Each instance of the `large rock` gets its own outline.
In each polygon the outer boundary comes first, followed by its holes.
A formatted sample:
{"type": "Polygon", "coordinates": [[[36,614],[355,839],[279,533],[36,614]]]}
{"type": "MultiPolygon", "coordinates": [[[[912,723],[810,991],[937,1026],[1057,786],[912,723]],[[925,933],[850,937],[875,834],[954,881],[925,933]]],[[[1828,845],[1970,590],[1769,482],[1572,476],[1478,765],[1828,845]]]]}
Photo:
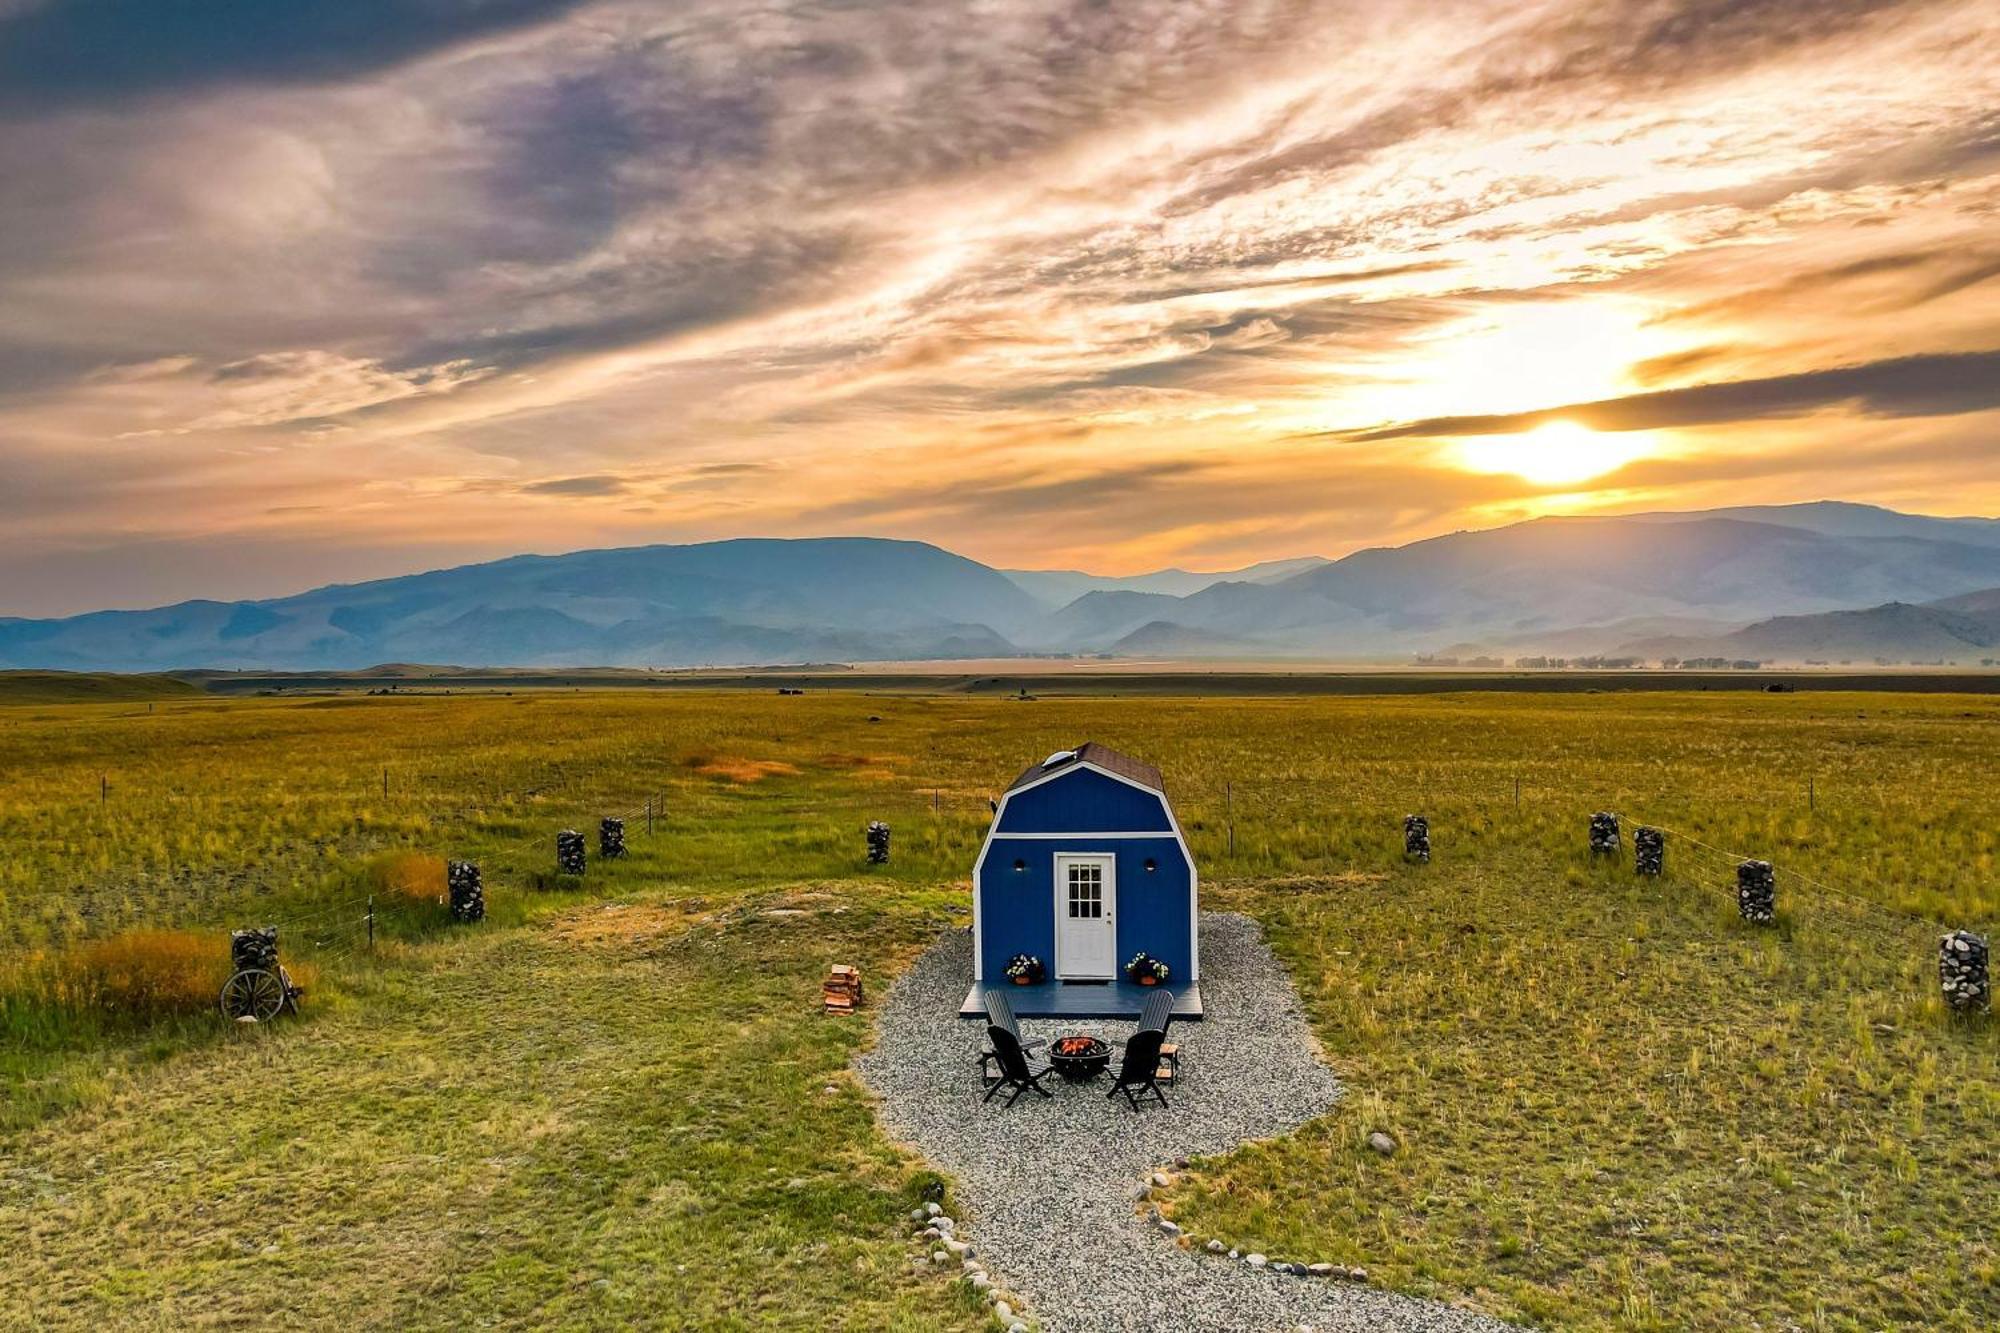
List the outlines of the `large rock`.
{"type": "Polygon", "coordinates": [[[582,876],[586,869],[586,844],[582,834],[572,829],[563,829],[556,836],[556,859],[558,872],[567,875],[582,876]]]}
{"type": "Polygon", "coordinates": [[[278,966],[278,928],[272,925],[234,930],[231,935],[231,953],[233,965],[237,971],[256,969],[275,971],[278,966]]]}
{"type": "Polygon", "coordinates": [[[450,913],[454,921],[466,923],[480,921],[485,914],[481,870],[475,862],[452,860],[447,863],[447,883],[450,913]]]}
{"type": "Polygon", "coordinates": [[[1427,818],[1420,814],[1409,814],[1404,817],[1405,853],[1407,858],[1427,864],[1431,857],[1430,831],[1427,818]]]}
{"type": "Polygon", "coordinates": [[[1634,831],[1635,861],[1635,872],[1640,875],[1657,877],[1663,874],[1664,862],[1664,833],[1656,828],[1641,826],[1634,831]]]}
{"type": "Polygon", "coordinates": [[[1741,862],[1737,870],[1738,908],[1742,919],[1753,924],[1766,925],[1775,921],[1775,872],[1771,862],[1753,859],[1741,862]]]}
{"type": "Polygon", "coordinates": [[[1616,813],[1601,811],[1591,815],[1588,834],[1590,851],[1596,855],[1615,855],[1621,847],[1619,823],[1616,813]]]}
{"type": "Polygon", "coordinates": [[[1989,947],[1986,938],[1969,931],[1956,930],[1942,937],[1939,949],[1939,971],[1943,996],[1949,1006],[1961,1012],[1990,1009],[1989,947]]]}

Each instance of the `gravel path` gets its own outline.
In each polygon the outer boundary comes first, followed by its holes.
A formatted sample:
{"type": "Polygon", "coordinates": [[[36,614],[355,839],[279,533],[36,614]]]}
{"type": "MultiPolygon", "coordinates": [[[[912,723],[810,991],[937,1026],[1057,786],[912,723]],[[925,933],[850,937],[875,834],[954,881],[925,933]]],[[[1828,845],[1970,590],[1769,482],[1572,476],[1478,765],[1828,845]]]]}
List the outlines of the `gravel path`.
{"type": "MultiPolygon", "coordinates": [[[[1275,1136],[1325,1112],[1342,1094],[1338,1080],[1317,1060],[1294,990],[1251,919],[1237,914],[1205,913],[1201,923],[1206,1022],[1174,1024],[1171,1037],[1182,1048],[1182,1073],[1169,1110],[1150,1103],[1140,1114],[1106,1099],[1110,1076],[1079,1088],[1052,1079],[1053,1100],[1026,1095],[1010,1109],[985,1103],[975,1066],[985,1027],[955,1016],[971,972],[971,941],[961,930],[949,933],[894,985],[878,1014],[879,1042],[860,1061],[860,1074],[881,1097],[887,1125],[955,1179],[963,1233],[1001,1284],[1028,1300],[1045,1329],[1082,1331],[1187,1328],[1223,1330],[1496,1330],[1508,1327],[1491,1319],[1354,1283],[1252,1270],[1239,1261],[1178,1246],[1135,1209],[1135,1194],[1147,1175],[1180,1157],[1222,1151],[1244,1140],[1275,1136]]],[[[1130,1021],[1022,1020],[1023,1036],[1052,1038],[1063,1030],[1090,1030],[1119,1043],[1133,1029],[1130,1021]]],[[[1322,1255],[1272,1257],[1311,1262],[1322,1255]]]]}

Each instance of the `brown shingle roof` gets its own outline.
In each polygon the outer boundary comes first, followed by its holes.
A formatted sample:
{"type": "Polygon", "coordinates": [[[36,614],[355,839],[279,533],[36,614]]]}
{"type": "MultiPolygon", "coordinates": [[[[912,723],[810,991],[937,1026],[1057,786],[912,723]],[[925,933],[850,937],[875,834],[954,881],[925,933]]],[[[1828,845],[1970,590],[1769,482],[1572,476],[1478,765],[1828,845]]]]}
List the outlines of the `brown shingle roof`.
{"type": "Polygon", "coordinates": [[[1059,764],[1045,766],[1041,763],[1033,764],[1011,783],[1006,790],[1011,791],[1048,774],[1079,763],[1089,763],[1141,785],[1165,794],[1163,776],[1158,768],[1094,742],[1086,742],[1074,749],[1072,758],[1059,764]]]}

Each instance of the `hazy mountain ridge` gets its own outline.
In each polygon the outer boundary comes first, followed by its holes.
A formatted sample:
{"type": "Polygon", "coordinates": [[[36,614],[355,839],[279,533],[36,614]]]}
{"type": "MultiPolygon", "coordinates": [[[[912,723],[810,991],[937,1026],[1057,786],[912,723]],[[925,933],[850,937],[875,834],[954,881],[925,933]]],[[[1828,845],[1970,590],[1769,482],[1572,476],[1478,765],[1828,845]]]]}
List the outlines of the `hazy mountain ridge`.
{"type": "Polygon", "coordinates": [[[1219,578],[1185,594],[1099,586],[1053,608],[1009,574],[924,543],[867,538],[753,539],[534,555],[238,603],[197,600],[147,611],[108,611],[52,620],[0,620],[0,666],[126,671],[201,668],[349,669],[397,659],[479,666],[679,666],[1011,656],[1031,652],[1394,660],[1485,645],[1483,652],[1923,660],[1980,655],[2000,606],[2000,520],[1927,518],[1841,503],[1665,515],[1544,519],[1359,551],[1337,561],[1267,562],[1232,578],[1160,571],[1162,579],[1219,578]]]}
{"type": "Polygon", "coordinates": [[[1015,652],[1005,631],[1032,624],[1042,611],[1018,586],[983,565],[926,544],[861,538],[787,540],[756,539],[528,556],[245,603],[190,602],[148,611],[96,613],[54,621],[0,621],[0,663],[84,669],[184,668],[218,665],[333,670],[393,660],[445,661],[471,665],[694,665],[903,656],[988,656],[1015,652]]]}
{"type": "Polygon", "coordinates": [[[1273,582],[1330,563],[1325,557],[1308,556],[1262,562],[1236,570],[1208,573],[1187,571],[1176,567],[1132,576],[1106,576],[1071,570],[1000,570],[1002,574],[1052,609],[1064,607],[1092,592],[1124,592],[1184,597],[1221,582],[1273,582]]]}
{"type": "Polygon", "coordinates": [[[1809,614],[1902,600],[1925,601],[2000,584],[2000,545],[1969,544],[1910,536],[1836,537],[1789,525],[1695,516],[1671,522],[1651,517],[1542,519],[1490,531],[1456,533],[1395,548],[1373,548],[1271,585],[1220,584],[1187,598],[1171,619],[1192,628],[1280,642],[1296,650],[1343,657],[1435,651],[1468,639],[1529,646],[1589,628],[1651,616],[1746,624],[1780,614],[1809,614]]]}
{"type": "Polygon", "coordinates": [[[1719,637],[1660,637],[1636,640],[1620,647],[1616,652],[1644,657],[1722,657],[1779,663],[1970,662],[1993,657],[2000,648],[2000,587],[1977,594],[1924,605],[1894,602],[1868,608],[1772,618],[1719,637]],[[1950,603],[1988,603],[1983,610],[1954,610],[1950,603]]]}

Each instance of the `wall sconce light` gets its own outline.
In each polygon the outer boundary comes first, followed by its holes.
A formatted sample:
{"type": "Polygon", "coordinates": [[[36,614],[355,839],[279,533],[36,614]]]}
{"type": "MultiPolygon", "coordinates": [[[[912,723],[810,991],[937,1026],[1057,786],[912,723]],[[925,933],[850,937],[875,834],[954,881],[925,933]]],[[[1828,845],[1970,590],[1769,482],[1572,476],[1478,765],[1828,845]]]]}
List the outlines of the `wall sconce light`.
{"type": "Polygon", "coordinates": [[[1016,859],[1013,864],[1013,868],[1017,873],[1025,871],[1027,867],[1024,859],[1016,859]]]}
{"type": "Polygon", "coordinates": [[[1158,866],[1157,859],[1148,857],[1144,862],[1144,868],[1146,872],[1152,873],[1157,871],[1158,866]]]}

